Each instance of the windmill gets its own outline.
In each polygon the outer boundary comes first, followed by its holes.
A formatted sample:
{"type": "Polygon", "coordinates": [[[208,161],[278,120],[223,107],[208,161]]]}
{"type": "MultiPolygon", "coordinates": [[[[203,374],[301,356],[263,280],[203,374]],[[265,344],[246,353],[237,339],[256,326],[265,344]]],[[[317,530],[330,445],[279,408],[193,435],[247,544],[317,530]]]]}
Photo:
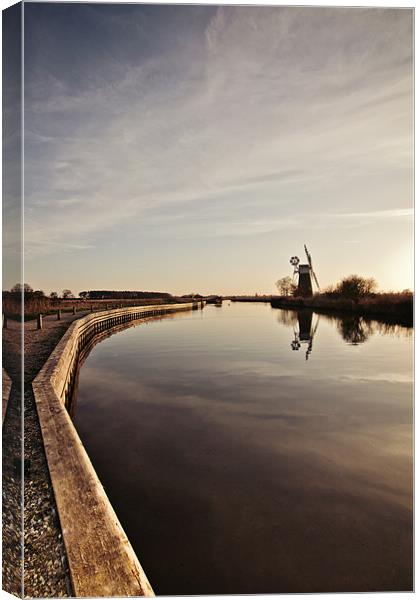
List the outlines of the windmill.
{"type": "Polygon", "coordinates": [[[319,292],[320,288],[318,280],[313,268],[312,260],[306,245],[304,247],[307,259],[307,264],[300,264],[300,259],[296,256],[291,257],[290,264],[294,267],[293,276],[294,282],[297,275],[298,277],[297,296],[304,297],[309,297],[313,295],[312,279],[314,282],[319,292]]]}

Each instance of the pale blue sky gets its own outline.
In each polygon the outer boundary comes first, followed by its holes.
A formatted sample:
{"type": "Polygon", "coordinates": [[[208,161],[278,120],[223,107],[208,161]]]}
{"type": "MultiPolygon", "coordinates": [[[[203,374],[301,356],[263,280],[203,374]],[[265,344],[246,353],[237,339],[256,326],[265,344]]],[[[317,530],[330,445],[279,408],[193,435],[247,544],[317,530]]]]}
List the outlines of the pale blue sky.
{"type": "Polygon", "coordinates": [[[68,287],[75,292],[86,289],[134,289],[209,293],[275,292],[275,280],[291,272],[289,256],[303,256],[303,243],[311,250],[321,287],[353,272],[376,277],[383,290],[412,287],[413,227],[412,156],[412,14],[411,10],[374,9],[56,4],[25,4],[25,201],[26,281],[47,292],[68,287]]]}

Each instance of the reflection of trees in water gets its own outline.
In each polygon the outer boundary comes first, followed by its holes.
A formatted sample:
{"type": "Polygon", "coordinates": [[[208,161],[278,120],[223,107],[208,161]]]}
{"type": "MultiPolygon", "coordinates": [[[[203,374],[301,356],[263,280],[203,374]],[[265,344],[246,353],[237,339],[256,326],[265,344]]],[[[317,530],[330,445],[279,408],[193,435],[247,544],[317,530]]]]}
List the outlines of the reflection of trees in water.
{"type": "Polygon", "coordinates": [[[298,321],[298,311],[294,310],[279,309],[277,317],[279,323],[288,327],[292,327],[296,325],[298,321]]]}
{"type": "Polygon", "coordinates": [[[338,324],[338,330],[344,341],[350,344],[355,345],[361,344],[367,341],[374,332],[374,328],[372,324],[365,321],[362,317],[351,315],[353,316],[339,319],[338,324]]]}
{"type": "Polygon", "coordinates": [[[393,323],[382,322],[357,315],[350,315],[340,316],[328,314],[322,314],[323,318],[334,322],[341,336],[345,342],[356,345],[366,342],[373,334],[377,333],[383,336],[387,336],[391,335],[397,337],[411,338],[413,333],[413,328],[404,325],[393,323]]]}
{"type": "Polygon", "coordinates": [[[404,326],[397,324],[387,323],[375,322],[376,331],[382,335],[389,335],[400,338],[401,337],[408,339],[412,338],[413,332],[413,327],[404,326]]]}
{"type": "Polygon", "coordinates": [[[383,336],[389,336],[411,338],[413,334],[413,327],[409,327],[401,324],[382,322],[364,317],[354,314],[348,314],[342,315],[324,313],[318,314],[315,326],[312,322],[312,315],[313,311],[309,309],[293,310],[279,309],[277,317],[278,322],[284,326],[293,328],[294,338],[291,344],[292,350],[299,350],[303,343],[308,344],[306,354],[307,360],[312,350],[313,341],[318,325],[319,318],[325,319],[333,322],[342,338],[347,343],[353,345],[357,345],[365,343],[373,334],[377,333],[383,336]]]}

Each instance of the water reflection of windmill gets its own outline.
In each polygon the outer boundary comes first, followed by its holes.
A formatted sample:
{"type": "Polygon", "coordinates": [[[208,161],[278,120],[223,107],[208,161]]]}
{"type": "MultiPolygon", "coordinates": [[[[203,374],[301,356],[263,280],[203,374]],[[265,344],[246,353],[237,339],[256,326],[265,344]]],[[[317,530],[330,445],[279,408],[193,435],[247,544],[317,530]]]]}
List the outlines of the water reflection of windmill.
{"type": "Polygon", "coordinates": [[[303,344],[308,346],[305,353],[305,358],[307,361],[312,350],[314,337],[318,327],[319,321],[319,315],[317,315],[317,319],[314,327],[312,327],[313,310],[302,310],[298,312],[298,318],[299,330],[298,332],[294,326],[294,338],[291,344],[292,351],[299,351],[303,344]]]}
{"type": "Polygon", "coordinates": [[[313,268],[312,260],[306,245],[304,245],[305,252],[307,257],[307,264],[300,264],[300,259],[296,256],[291,257],[290,262],[294,268],[293,275],[294,281],[297,275],[298,277],[297,294],[295,295],[302,297],[309,297],[313,295],[312,279],[314,282],[319,292],[320,288],[318,280],[313,268]]]}

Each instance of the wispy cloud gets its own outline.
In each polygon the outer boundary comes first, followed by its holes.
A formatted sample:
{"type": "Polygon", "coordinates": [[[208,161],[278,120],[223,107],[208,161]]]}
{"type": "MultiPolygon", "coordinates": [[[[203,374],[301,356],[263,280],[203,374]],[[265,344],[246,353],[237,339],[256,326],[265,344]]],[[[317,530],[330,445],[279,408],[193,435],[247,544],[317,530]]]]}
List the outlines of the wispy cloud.
{"type": "MultiPolygon", "coordinates": [[[[295,213],[287,217],[276,219],[268,217],[264,219],[252,212],[248,218],[237,219],[238,211],[234,207],[216,204],[197,215],[193,216],[183,207],[172,214],[165,210],[156,214],[152,212],[144,216],[144,220],[148,225],[157,229],[162,237],[168,236],[171,231],[183,238],[187,237],[254,236],[279,231],[301,231],[309,227],[313,230],[321,230],[326,229],[343,230],[376,225],[384,221],[394,222],[399,220],[410,221],[414,220],[414,212],[413,208],[403,209],[394,209],[355,213],[295,213]]],[[[247,202],[241,207],[242,213],[247,202]]],[[[360,243],[359,239],[350,243],[360,243]]]]}
{"type": "Polygon", "coordinates": [[[381,210],[369,212],[350,213],[346,213],[333,215],[327,215],[331,218],[348,219],[369,219],[373,220],[384,219],[409,218],[414,218],[414,208],[405,208],[401,209],[397,208],[395,209],[385,210],[381,210]]]}

